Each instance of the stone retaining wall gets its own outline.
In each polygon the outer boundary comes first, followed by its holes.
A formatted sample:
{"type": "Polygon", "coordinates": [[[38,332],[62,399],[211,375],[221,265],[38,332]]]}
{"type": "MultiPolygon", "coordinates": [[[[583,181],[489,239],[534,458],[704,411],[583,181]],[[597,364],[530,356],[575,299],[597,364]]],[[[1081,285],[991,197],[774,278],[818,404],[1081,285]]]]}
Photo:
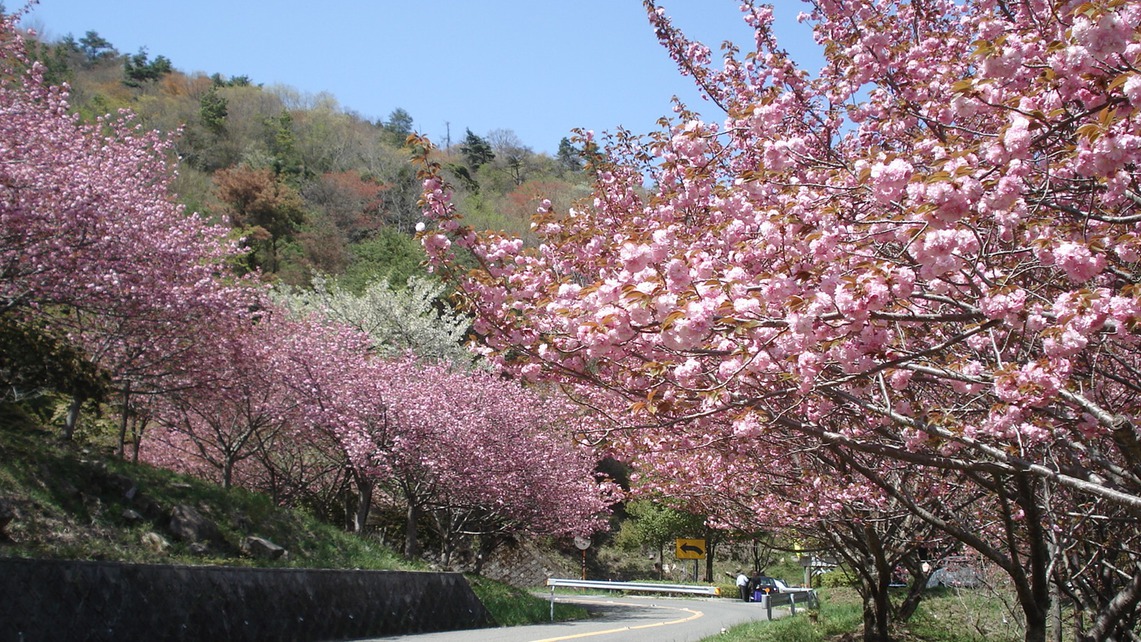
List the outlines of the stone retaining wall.
{"type": "Polygon", "coordinates": [[[48,560],[0,559],[0,642],[29,642],[59,640],[281,641],[326,641],[494,626],[492,619],[461,574],[408,572],[170,566],[48,560]]]}
{"type": "Polygon", "coordinates": [[[528,542],[520,542],[514,545],[499,547],[484,564],[481,570],[481,575],[524,589],[545,588],[547,577],[578,577],[580,572],[579,568],[551,551],[542,549],[528,542]]]}

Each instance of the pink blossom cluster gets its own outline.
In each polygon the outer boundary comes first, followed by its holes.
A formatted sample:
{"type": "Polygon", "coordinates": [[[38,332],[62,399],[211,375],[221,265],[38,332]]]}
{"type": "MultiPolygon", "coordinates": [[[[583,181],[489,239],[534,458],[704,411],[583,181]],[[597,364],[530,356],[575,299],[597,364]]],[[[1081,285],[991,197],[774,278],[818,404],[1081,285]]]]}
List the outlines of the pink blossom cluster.
{"type": "MultiPolygon", "coordinates": [[[[726,115],[718,128],[679,105],[678,120],[638,145],[616,136],[591,202],[563,215],[535,249],[472,274],[460,274],[446,255],[430,251],[430,259],[467,294],[490,355],[508,369],[526,368],[528,376],[604,391],[610,416],[627,430],[606,432],[606,440],[642,466],[660,492],[690,493],[699,476],[725,494],[739,474],[824,447],[881,459],[888,468],[903,462],[921,464],[936,477],[980,470],[1016,471],[1062,489],[1075,501],[1098,501],[1121,511],[1141,510],[1138,353],[1141,201],[1141,109],[1136,100],[1141,52],[1141,2],[823,1],[808,14],[827,61],[814,77],[798,69],[774,41],[769,20],[748,1],[741,7],[756,32],[756,50],[738,58],[731,47],[717,63],[686,39],[652,3],[649,16],[669,54],[726,115]],[[643,167],[632,148],[653,153],[648,194],[633,167],[643,167]],[[772,440],[773,455],[744,457],[761,434],[772,440]]],[[[429,220],[453,220],[456,211],[435,200],[424,208],[429,220]]],[[[809,517],[828,512],[828,502],[806,501],[797,507],[809,517]]],[[[1063,512],[1031,503],[1021,509],[1066,522],[1063,512]]],[[[995,488],[963,481],[972,491],[993,499],[995,488]]],[[[478,251],[492,240],[452,237],[478,251]]],[[[748,505],[759,513],[775,508],[760,498],[748,505]]],[[[861,476],[878,480],[875,464],[861,476]]]]}

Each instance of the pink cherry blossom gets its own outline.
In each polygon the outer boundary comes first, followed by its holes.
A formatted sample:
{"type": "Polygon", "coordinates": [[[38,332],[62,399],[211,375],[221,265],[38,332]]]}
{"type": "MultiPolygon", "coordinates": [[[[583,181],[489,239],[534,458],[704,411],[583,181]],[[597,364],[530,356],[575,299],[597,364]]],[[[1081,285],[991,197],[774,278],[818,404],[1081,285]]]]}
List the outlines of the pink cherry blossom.
{"type": "MultiPolygon", "coordinates": [[[[781,50],[764,11],[745,1],[741,9],[756,32],[750,51],[728,50],[720,61],[680,32],[652,2],[647,13],[668,54],[724,114],[722,126],[679,105],[677,119],[642,141],[617,135],[595,184],[593,204],[572,212],[573,227],[547,237],[531,262],[498,263],[476,274],[437,254],[434,265],[468,295],[488,352],[511,371],[537,358],[545,375],[606,409],[618,428],[599,435],[633,461],[649,457],[641,478],[660,492],[684,493],[696,466],[755,472],[754,422],[764,423],[775,461],[826,451],[851,465],[875,459],[851,476],[902,502],[891,465],[913,466],[931,489],[946,483],[1003,513],[1009,533],[941,514],[946,532],[1006,569],[1023,605],[1045,602],[1051,569],[1022,555],[1029,541],[1049,548],[1038,527],[1063,536],[1091,565],[1110,561],[1085,545],[1076,514],[1127,520],[1141,509],[1141,483],[1132,472],[1138,464],[1139,304],[1141,113],[1135,106],[1141,3],[996,3],[989,0],[813,2],[810,16],[827,64],[803,71],[781,50]],[[607,305],[639,310],[627,333],[599,330],[607,305]],[[653,262],[641,255],[650,222],[667,232],[653,237],[653,262]],[[571,283],[587,294],[577,299],[558,295],[571,283]],[[1007,488],[1016,483],[1027,492],[1015,500],[1007,488]]],[[[1126,599],[1131,570],[1104,595],[1078,589],[1082,604],[1103,627],[1114,627],[1110,594],[1126,599]]],[[[827,513],[835,502],[826,497],[806,497],[791,512],[805,522],[827,513]]],[[[453,220],[457,211],[446,202],[428,199],[424,214],[431,220],[453,220]]],[[[1027,605],[1022,615],[1044,633],[1044,614],[1027,605]]],[[[496,240],[452,237],[477,252],[496,240]]],[[[746,504],[758,516],[775,507],[760,500],[746,504]]]]}

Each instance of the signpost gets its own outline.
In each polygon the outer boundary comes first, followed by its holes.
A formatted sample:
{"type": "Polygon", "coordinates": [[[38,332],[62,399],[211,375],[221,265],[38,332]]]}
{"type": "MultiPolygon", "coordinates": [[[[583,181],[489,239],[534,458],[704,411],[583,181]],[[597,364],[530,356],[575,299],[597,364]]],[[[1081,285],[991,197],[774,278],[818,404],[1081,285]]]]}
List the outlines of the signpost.
{"type": "Polygon", "coordinates": [[[701,560],[706,558],[706,541],[703,539],[682,539],[680,538],[676,540],[675,558],[680,559],[686,559],[701,560]]]}
{"type": "Polygon", "coordinates": [[[707,545],[705,539],[688,539],[678,538],[675,542],[675,557],[680,560],[685,559],[690,559],[694,560],[694,580],[696,581],[699,576],[698,561],[706,558],[707,545]]]}
{"type": "Polygon", "coordinates": [[[591,544],[590,538],[579,536],[574,539],[575,546],[581,551],[581,579],[586,581],[586,552],[591,544]]]}
{"type": "Polygon", "coordinates": [[[799,557],[800,566],[804,567],[805,579],[805,587],[812,588],[812,577],[824,571],[832,569],[836,566],[836,560],[828,557],[824,557],[809,555],[799,557]]]}

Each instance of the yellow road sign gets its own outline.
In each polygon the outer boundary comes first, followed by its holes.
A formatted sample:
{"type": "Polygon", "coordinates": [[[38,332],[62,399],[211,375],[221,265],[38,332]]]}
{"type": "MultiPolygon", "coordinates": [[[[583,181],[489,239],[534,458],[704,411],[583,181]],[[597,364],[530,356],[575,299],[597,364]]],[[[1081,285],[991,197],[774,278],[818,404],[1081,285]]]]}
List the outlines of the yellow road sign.
{"type": "Polygon", "coordinates": [[[675,557],[678,559],[693,559],[697,560],[706,558],[706,541],[703,539],[679,539],[676,539],[675,557]]]}

